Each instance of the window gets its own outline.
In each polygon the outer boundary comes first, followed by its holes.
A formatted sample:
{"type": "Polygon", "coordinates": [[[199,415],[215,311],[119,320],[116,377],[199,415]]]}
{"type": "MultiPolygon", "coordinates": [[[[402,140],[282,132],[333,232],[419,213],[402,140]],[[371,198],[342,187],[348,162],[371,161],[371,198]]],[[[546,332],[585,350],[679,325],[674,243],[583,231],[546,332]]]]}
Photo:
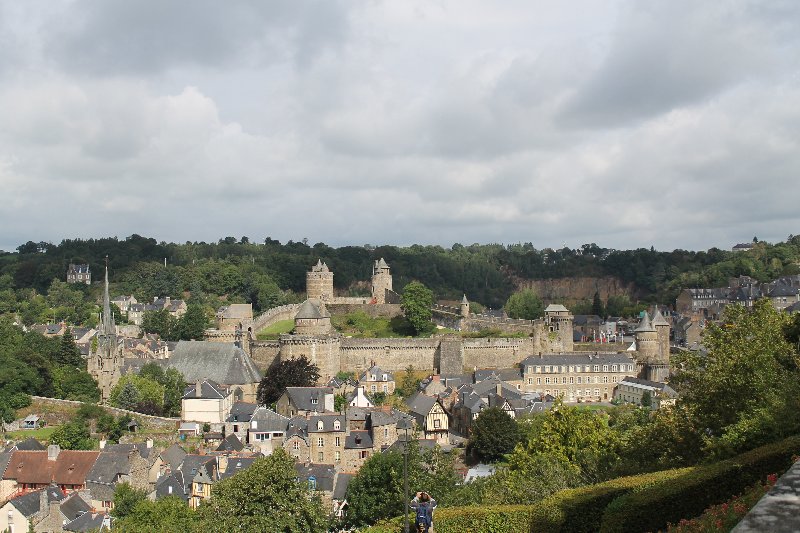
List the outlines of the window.
{"type": "Polygon", "coordinates": [[[537,378],[537,385],[541,385],[541,378],[537,378]]]}
{"type": "Polygon", "coordinates": [[[389,435],[389,430],[388,428],[384,428],[384,438],[387,439],[388,439],[389,435]]]}
{"type": "Polygon", "coordinates": [[[574,365],[570,365],[569,367],[569,371],[570,373],[574,372],[574,365]]]}
{"type": "Polygon", "coordinates": [[[618,370],[618,365],[614,364],[616,365],[612,365],[612,372],[617,372],[618,370]]]}
{"type": "Polygon", "coordinates": [[[368,458],[369,454],[368,450],[361,450],[359,453],[359,457],[360,459],[364,459],[368,458]]]}
{"type": "Polygon", "coordinates": [[[335,445],[336,447],[340,447],[341,445],[341,440],[339,436],[335,437],[335,445]]]}
{"type": "Polygon", "coordinates": [[[299,441],[294,441],[293,445],[293,449],[296,451],[299,450],[299,441]]]}
{"type": "Polygon", "coordinates": [[[608,372],[608,367],[609,369],[608,365],[603,365],[603,372],[608,372]]]}
{"type": "Polygon", "coordinates": [[[336,451],[335,454],[335,461],[338,462],[341,460],[341,453],[338,451],[336,451]]]}
{"type": "Polygon", "coordinates": [[[569,379],[569,383],[572,384],[574,383],[574,377],[570,377],[569,379]]]}
{"type": "Polygon", "coordinates": [[[377,387],[374,383],[372,386],[371,384],[371,392],[375,392],[377,391],[377,387]]]}
{"type": "Polygon", "coordinates": [[[312,397],[311,400],[310,404],[316,405],[318,402],[318,398],[316,397],[312,397]]]}
{"type": "Polygon", "coordinates": [[[316,480],[314,476],[310,476],[308,479],[308,488],[311,492],[316,490],[316,480]]]}
{"type": "Polygon", "coordinates": [[[533,373],[533,368],[532,366],[528,366],[527,369],[528,369],[528,373],[533,373]]]}
{"type": "Polygon", "coordinates": [[[527,382],[529,385],[533,383],[533,378],[528,378],[528,381],[527,382]]]}
{"type": "Polygon", "coordinates": [[[384,384],[382,387],[382,389],[384,393],[388,393],[388,385],[384,384]]]}
{"type": "Polygon", "coordinates": [[[545,378],[545,383],[548,384],[550,384],[550,378],[548,377],[545,378]]]}
{"type": "Polygon", "coordinates": [[[337,431],[341,429],[341,425],[339,420],[337,419],[335,420],[334,421],[333,426],[334,430],[338,430],[337,431]]]}
{"type": "Polygon", "coordinates": [[[595,376],[594,379],[594,383],[598,384],[599,382],[600,384],[600,378],[599,376],[595,376]]]}
{"type": "Polygon", "coordinates": [[[567,377],[565,376],[563,377],[562,378],[562,384],[566,384],[567,382],[567,377]]]}
{"type": "Polygon", "coordinates": [[[319,453],[318,451],[318,462],[322,463],[324,460],[324,454],[321,450],[319,453]]]}
{"type": "Polygon", "coordinates": [[[603,383],[608,383],[608,376],[604,376],[603,379],[603,383]]]}
{"type": "Polygon", "coordinates": [[[541,373],[541,368],[540,366],[536,366],[536,368],[535,372],[537,373],[541,373]]]}
{"type": "Polygon", "coordinates": [[[437,429],[441,428],[441,420],[437,418],[438,419],[434,419],[434,428],[437,429]]]}
{"type": "Polygon", "coordinates": [[[579,376],[577,378],[577,383],[580,384],[582,383],[582,378],[583,377],[579,376]]]}
{"type": "Polygon", "coordinates": [[[251,421],[251,429],[256,429],[258,428],[257,421],[253,420],[255,421],[251,421]]]}
{"type": "Polygon", "coordinates": [[[599,372],[600,370],[600,365],[594,365],[593,368],[594,372],[599,372]]]}
{"type": "Polygon", "coordinates": [[[317,425],[317,429],[318,431],[322,431],[324,429],[324,425],[322,420],[318,420],[317,425]]]}
{"type": "Polygon", "coordinates": [[[318,440],[318,446],[320,447],[324,446],[324,439],[323,437],[319,437],[318,440]]]}

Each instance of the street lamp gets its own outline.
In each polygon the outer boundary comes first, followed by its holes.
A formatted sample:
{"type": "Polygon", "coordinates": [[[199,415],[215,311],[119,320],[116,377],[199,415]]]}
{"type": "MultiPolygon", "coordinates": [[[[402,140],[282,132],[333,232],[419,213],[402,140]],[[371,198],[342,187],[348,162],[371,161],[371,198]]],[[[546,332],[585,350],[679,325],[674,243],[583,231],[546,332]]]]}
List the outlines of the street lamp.
{"type": "Polygon", "coordinates": [[[408,519],[409,509],[408,476],[408,444],[409,440],[408,431],[414,426],[410,418],[402,418],[397,422],[396,427],[399,430],[404,430],[405,436],[403,450],[403,454],[404,496],[404,532],[409,533],[409,523],[408,519]]]}

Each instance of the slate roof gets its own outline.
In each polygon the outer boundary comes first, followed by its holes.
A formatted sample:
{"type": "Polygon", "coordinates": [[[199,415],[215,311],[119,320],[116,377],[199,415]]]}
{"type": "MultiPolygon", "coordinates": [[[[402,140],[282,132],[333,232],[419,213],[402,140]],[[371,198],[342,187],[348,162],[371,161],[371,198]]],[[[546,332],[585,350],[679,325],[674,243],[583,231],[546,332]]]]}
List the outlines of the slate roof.
{"type": "Polygon", "coordinates": [[[550,304],[546,307],[545,312],[568,312],[568,310],[564,305],[560,304],[550,304]]]}
{"type": "Polygon", "coordinates": [[[660,391],[670,397],[677,397],[677,392],[667,384],[629,376],[625,376],[619,383],[619,385],[623,385],[627,384],[632,385],[638,385],[646,387],[650,387],[660,391]]]}
{"type": "Polygon", "coordinates": [[[188,502],[189,494],[187,491],[187,485],[184,481],[183,474],[180,470],[171,473],[163,477],[156,483],[155,490],[156,499],[171,496],[177,496],[188,502]]]}
{"type": "Polygon", "coordinates": [[[477,383],[493,377],[498,378],[503,381],[513,381],[522,379],[522,372],[520,368],[507,368],[505,369],[479,369],[475,371],[474,383],[477,383]]]}
{"type": "MultiPolygon", "coordinates": [[[[437,445],[437,441],[434,439],[416,439],[416,441],[418,445],[420,450],[430,450],[434,449],[437,445]]],[[[404,439],[400,438],[385,450],[387,452],[396,452],[401,453],[404,451],[406,444],[404,439]]],[[[411,440],[415,440],[415,439],[408,439],[411,440]]]]}
{"type": "MultiPolygon", "coordinates": [[[[8,501],[21,513],[27,518],[40,511],[41,491],[34,491],[8,501]]],[[[53,502],[62,500],[65,497],[57,486],[51,486],[45,489],[48,502],[53,502]]]]}
{"type": "Polygon", "coordinates": [[[797,296],[798,292],[797,288],[782,284],[777,284],[769,293],[769,297],[782,297],[797,296]]]}
{"type": "Polygon", "coordinates": [[[249,356],[240,348],[232,344],[201,341],[179,341],[172,356],[164,364],[166,368],[174,368],[180,372],[187,383],[194,383],[205,379],[209,379],[224,385],[245,384],[260,382],[262,376],[249,356]]]}
{"type": "Polygon", "coordinates": [[[16,444],[15,447],[17,450],[26,451],[37,451],[46,450],[45,446],[37,440],[31,437],[30,437],[16,444]]]}
{"type": "Polygon", "coordinates": [[[189,493],[191,488],[191,484],[194,477],[200,471],[201,467],[209,463],[215,463],[217,459],[213,456],[188,454],[184,459],[180,467],[184,483],[184,488],[185,492],[189,493]]]}
{"type": "Polygon", "coordinates": [[[332,492],[334,489],[334,479],[336,474],[334,466],[330,464],[296,463],[295,468],[298,478],[301,483],[305,483],[312,475],[316,480],[316,491],[332,492]]]}
{"type": "Polygon", "coordinates": [[[350,482],[356,474],[348,473],[340,473],[337,477],[335,482],[335,486],[333,492],[332,498],[336,500],[344,500],[350,482]]]}
{"type": "Polygon", "coordinates": [[[92,499],[102,501],[109,501],[113,500],[114,489],[117,481],[120,476],[129,474],[130,470],[129,458],[127,453],[111,453],[103,451],[99,455],[94,465],[87,476],[87,487],[92,495],[92,499]]]}
{"type": "Polygon", "coordinates": [[[4,477],[5,470],[12,456],[12,452],[8,451],[3,451],[5,452],[0,453],[0,479],[4,477]]]}
{"type": "Polygon", "coordinates": [[[342,414],[328,414],[326,415],[313,415],[309,417],[308,428],[309,433],[339,432],[343,432],[346,430],[347,424],[346,416],[342,414]],[[339,429],[335,429],[334,423],[338,420],[339,424],[339,429]],[[322,422],[322,429],[319,429],[319,423],[322,422]]]}
{"type": "Polygon", "coordinates": [[[138,450],[140,456],[147,459],[153,450],[152,447],[148,447],[147,444],[142,442],[142,443],[107,444],[101,453],[121,453],[129,455],[131,453],[135,450],[138,450]]]}
{"type": "Polygon", "coordinates": [[[639,324],[633,332],[653,332],[656,330],[651,323],[648,313],[645,311],[643,316],[639,324]]]}
{"type": "Polygon", "coordinates": [[[480,397],[486,397],[491,392],[496,393],[499,384],[503,396],[507,399],[517,399],[521,397],[521,393],[515,387],[496,378],[490,378],[475,384],[471,387],[480,397]]]}
{"type": "Polygon", "coordinates": [[[259,406],[254,412],[250,420],[250,432],[281,432],[286,431],[290,421],[290,419],[279,414],[263,406],[259,406]],[[253,427],[253,422],[256,422],[257,427],[253,427]]]}
{"type": "Polygon", "coordinates": [[[295,316],[295,319],[316,319],[329,318],[330,314],[322,306],[322,305],[310,299],[308,299],[302,303],[295,316]]]}
{"type": "Polygon", "coordinates": [[[232,433],[223,439],[222,443],[219,446],[215,451],[233,451],[238,452],[244,449],[244,446],[240,440],[236,435],[232,433]]]}
{"type": "Polygon", "coordinates": [[[670,324],[665,318],[658,307],[656,305],[656,309],[652,321],[652,327],[661,326],[669,326],[670,324]]]}
{"type": "Polygon", "coordinates": [[[232,406],[229,415],[225,422],[249,422],[258,407],[259,406],[255,403],[236,401],[232,406]]]}
{"type": "Polygon", "coordinates": [[[62,514],[69,521],[73,520],[82,514],[90,511],[91,507],[76,491],[61,501],[60,509],[62,514]]]}
{"type": "Polygon", "coordinates": [[[198,397],[196,393],[197,388],[197,384],[192,384],[187,387],[184,392],[183,399],[190,399],[194,398],[201,399],[223,399],[230,395],[231,390],[210,379],[204,379],[200,385],[200,396],[198,397]]]}
{"type": "Polygon", "coordinates": [[[285,392],[288,396],[290,400],[299,410],[324,412],[325,404],[325,394],[333,395],[333,390],[329,387],[287,387],[285,392]],[[312,402],[315,398],[316,402],[312,402]]]}
{"type": "Polygon", "coordinates": [[[308,433],[308,422],[303,416],[297,416],[290,419],[286,427],[286,440],[293,436],[297,435],[305,439],[308,433]]]}
{"type": "Polygon", "coordinates": [[[547,354],[530,356],[522,361],[523,366],[560,365],[573,365],[578,364],[582,365],[607,364],[631,364],[635,361],[625,354],[611,353],[612,352],[588,353],[580,353],[560,354],[547,354]]]}
{"type": "Polygon", "coordinates": [[[371,449],[373,446],[373,442],[369,432],[365,430],[352,430],[349,435],[346,436],[345,441],[345,449],[371,449]]]}
{"type": "Polygon", "coordinates": [[[360,381],[372,382],[375,381],[381,382],[388,381],[394,381],[394,377],[392,373],[383,371],[379,366],[375,365],[361,374],[360,381]],[[386,375],[386,379],[384,379],[384,375],[386,375]]]}
{"type": "Polygon", "coordinates": [[[187,452],[177,444],[173,444],[161,453],[160,456],[163,462],[169,465],[172,471],[177,471],[187,454],[187,452]]]}
{"type": "Polygon", "coordinates": [[[98,513],[86,512],[76,519],[63,526],[64,530],[74,532],[86,532],[102,530],[104,521],[107,515],[103,513],[98,513]]]}
{"type": "Polygon", "coordinates": [[[435,397],[428,396],[420,392],[416,392],[415,394],[406,399],[405,403],[407,404],[411,413],[418,416],[426,416],[437,401],[435,397]]]}
{"type": "Polygon", "coordinates": [[[408,416],[394,409],[392,409],[389,413],[379,408],[375,409],[369,411],[370,427],[379,427],[387,425],[395,425],[399,419],[408,416]]]}
{"type": "Polygon", "coordinates": [[[376,260],[376,267],[379,269],[384,269],[389,268],[388,264],[385,262],[384,258],[381,257],[377,262],[376,260]]]}
{"type": "Polygon", "coordinates": [[[230,457],[225,472],[219,472],[218,476],[220,480],[226,479],[250,467],[261,456],[254,456],[252,457],[230,457]]]}

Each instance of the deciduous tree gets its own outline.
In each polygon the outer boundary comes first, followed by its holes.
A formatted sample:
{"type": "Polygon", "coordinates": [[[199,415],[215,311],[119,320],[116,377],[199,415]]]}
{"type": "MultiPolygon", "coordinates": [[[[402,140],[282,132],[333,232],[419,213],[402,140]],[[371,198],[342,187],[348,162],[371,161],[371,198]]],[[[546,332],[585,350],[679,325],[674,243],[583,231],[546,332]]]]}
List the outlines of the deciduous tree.
{"type": "Polygon", "coordinates": [[[533,320],[542,317],[544,313],[544,307],[542,301],[536,293],[530,289],[525,289],[511,295],[505,304],[504,308],[509,317],[519,319],[533,320]]]}
{"type": "Polygon", "coordinates": [[[313,365],[304,355],[299,358],[279,361],[272,364],[261,381],[257,390],[257,401],[263,405],[275,403],[288,387],[306,387],[315,385],[320,376],[319,369],[314,363],[313,365]]]}
{"type": "Polygon", "coordinates": [[[473,454],[481,461],[493,462],[502,459],[506,454],[511,453],[519,440],[520,434],[517,422],[499,408],[493,407],[481,412],[471,425],[471,433],[467,448],[469,452],[473,454]]]}
{"type": "Polygon", "coordinates": [[[418,335],[432,330],[433,326],[431,322],[433,302],[433,292],[420,282],[414,281],[407,284],[403,290],[401,301],[401,306],[406,317],[418,335]]]}

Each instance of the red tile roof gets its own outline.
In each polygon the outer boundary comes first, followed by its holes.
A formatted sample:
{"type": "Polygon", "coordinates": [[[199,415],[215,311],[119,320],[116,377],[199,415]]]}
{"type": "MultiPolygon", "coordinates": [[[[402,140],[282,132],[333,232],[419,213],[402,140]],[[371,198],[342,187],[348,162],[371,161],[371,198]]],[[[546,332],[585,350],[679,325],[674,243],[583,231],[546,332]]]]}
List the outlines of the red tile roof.
{"type": "Polygon", "coordinates": [[[84,485],[87,475],[95,463],[100,451],[84,451],[62,450],[54,461],[48,460],[48,451],[15,451],[12,455],[4,474],[3,479],[13,479],[19,484],[47,484],[54,482],[59,485],[84,485]]]}

